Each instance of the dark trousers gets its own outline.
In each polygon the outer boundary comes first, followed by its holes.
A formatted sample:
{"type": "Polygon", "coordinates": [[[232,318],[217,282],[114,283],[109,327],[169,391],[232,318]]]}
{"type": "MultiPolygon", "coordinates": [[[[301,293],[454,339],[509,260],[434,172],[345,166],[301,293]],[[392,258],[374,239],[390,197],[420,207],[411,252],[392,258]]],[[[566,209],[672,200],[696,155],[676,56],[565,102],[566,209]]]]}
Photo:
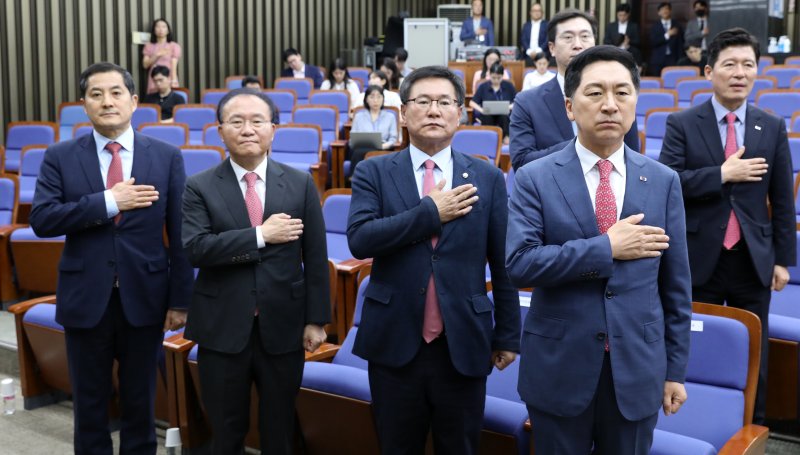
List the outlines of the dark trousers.
{"type": "Polygon", "coordinates": [[[481,125],[488,126],[499,126],[502,130],[504,138],[508,137],[509,131],[509,115],[480,115],[481,125]]]}
{"type": "Polygon", "coordinates": [[[302,378],[304,355],[302,350],[276,355],[267,353],[262,347],[257,316],[251,329],[251,337],[244,350],[235,354],[223,353],[200,347],[198,354],[198,365],[204,406],[212,427],[212,453],[218,455],[244,454],[244,439],[249,429],[251,388],[254,382],[258,391],[259,400],[258,407],[260,444],[261,454],[292,454],[295,417],[295,400],[302,378]]]}
{"type": "Polygon", "coordinates": [[[397,368],[383,366],[370,362],[369,367],[369,379],[372,398],[372,404],[382,455],[418,455],[424,453],[428,432],[432,431],[435,454],[471,455],[477,452],[482,424],[485,398],[486,379],[465,376],[459,373],[452,364],[446,339],[441,336],[429,344],[424,342],[414,359],[407,365],[397,368]]]}
{"type": "Polygon", "coordinates": [[[114,359],[118,361],[119,402],[121,415],[120,454],[156,454],[156,443],[154,413],[158,354],[163,340],[162,326],[133,327],[128,323],[121,306],[119,294],[116,288],[112,293],[107,309],[97,326],[90,328],[65,328],[65,335],[70,379],[73,391],[74,435],[74,449],[76,454],[111,454],[113,449],[109,431],[109,405],[112,394],[112,371],[114,359]]]}
{"type": "Polygon", "coordinates": [[[611,455],[648,455],[652,444],[654,430],[658,417],[658,413],[638,421],[627,420],[620,412],[617,403],[609,357],[607,352],[604,360],[596,392],[590,404],[585,411],[575,417],[563,417],[540,411],[528,405],[528,409],[531,420],[534,451],[537,455],[569,455],[580,454],[611,455]]]}
{"type": "Polygon", "coordinates": [[[745,243],[741,241],[732,251],[723,249],[716,267],[711,277],[707,282],[700,286],[693,287],[693,300],[695,301],[729,306],[746,310],[755,314],[760,318],[762,327],[761,346],[761,360],[754,412],[754,423],[763,424],[766,412],[766,399],[769,335],[769,308],[771,296],[770,286],[765,287],[759,280],[750,255],[745,243]]]}

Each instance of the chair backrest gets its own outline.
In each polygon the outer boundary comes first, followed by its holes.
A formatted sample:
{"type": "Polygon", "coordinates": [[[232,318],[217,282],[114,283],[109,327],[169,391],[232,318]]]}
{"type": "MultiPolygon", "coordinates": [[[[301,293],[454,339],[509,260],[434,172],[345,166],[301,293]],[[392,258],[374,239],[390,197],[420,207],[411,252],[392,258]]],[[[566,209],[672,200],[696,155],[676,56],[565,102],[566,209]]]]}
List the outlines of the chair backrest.
{"type": "Polygon", "coordinates": [[[215,146],[203,145],[184,145],[180,147],[183,158],[186,175],[190,176],[215,166],[222,162],[226,157],[224,149],[215,146]]]}
{"type": "Polygon", "coordinates": [[[764,70],[766,67],[774,65],[774,58],[770,56],[766,56],[762,55],[759,59],[758,64],[758,75],[762,75],[764,70]]]}
{"type": "Polygon", "coordinates": [[[169,123],[150,122],[139,125],[139,132],[143,134],[163,141],[178,147],[189,143],[189,130],[188,125],[181,123],[169,123]]]}
{"type": "Polygon", "coordinates": [[[790,148],[791,157],[792,165],[792,169],[794,173],[800,172],[800,133],[790,133],[788,140],[790,148]]]}
{"type": "Polygon", "coordinates": [[[686,107],[690,106],[692,93],[697,90],[704,89],[712,89],[712,85],[711,81],[706,79],[703,77],[686,77],[678,80],[675,88],[678,94],[678,102],[680,107],[686,107]]]}
{"type": "Polygon", "coordinates": [[[310,104],[306,105],[296,105],[292,114],[294,123],[309,124],[319,125],[322,133],[323,141],[328,142],[338,139],[339,135],[339,113],[336,106],[330,105],[315,105],[310,104]]]}
{"type": "Polygon", "coordinates": [[[453,149],[461,153],[472,155],[483,155],[489,158],[496,165],[498,165],[502,146],[502,129],[496,126],[477,126],[461,125],[454,135],[451,144],[453,149]]]}
{"type": "Polygon", "coordinates": [[[204,126],[203,131],[203,144],[208,145],[220,147],[224,150],[226,150],[226,147],[219,134],[218,123],[210,123],[204,126]]]}
{"type": "Polygon", "coordinates": [[[695,66],[670,66],[662,68],[661,76],[663,88],[668,89],[675,89],[678,79],[689,77],[697,77],[700,75],[699,68],[695,66]]]}
{"type": "Polygon", "coordinates": [[[19,162],[21,151],[24,146],[37,144],[50,145],[58,141],[58,126],[53,122],[25,121],[27,122],[8,122],[5,149],[5,170],[15,172],[19,170],[19,162]]]}
{"type": "MultiPolygon", "coordinates": [[[[246,75],[233,75],[226,77],[224,82],[225,88],[229,90],[243,87],[242,86],[242,81],[246,75]]],[[[262,88],[264,86],[264,82],[262,76],[257,76],[262,88]]]]}
{"type": "Polygon", "coordinates": [[[18,202],[19,194],[19,183],[18,176],[11,174],[0,174],[0,225],[6,225],[16,223],[17,219],[18,202]]]}
{"type": "Polygon", "coordinates": [[[19,199],[20,203],[27,204],[32,203],[37,180],[42,162],[47,148],[45,145],[29,145],[22,148],[20,159],[19,176],[19,188],[20,186],[19,199]]]}
{"type": "Polygon", "coordinates": [[[457,76],[466,84],[465,74],[463,70],[455,68],[457,69],[450,68],[451,71],[457,76]]]}
{"type": "Polygon", "coordinates": [[[191,132],[196,131],[202,132],[205,125],[216,122],[216,106],[209,104],[187,104],[175,106],[173,116],[175,123],[182,123],[186,124],[191,132]]]}
{"type": "Polygon", "coordinates": [[[784,117],[787,125],[791,123],[791,117],[800,105],[800,93],[794,90],[770,89],[772,90],[762,90],[758,95],[756,99],[756,104],[760,109],[770,110],[776,115],[784,117]]]}
{"type": "Polygon", "coordinates": [[[778,82],[777,88],[782,88],[789,89],[791,82],[794,77],[800,76],[800,67],[796,66],[782,65],[772,65],[767,67],[763,71],[764,75],[777,77],[776,78],[778,82]]]}
{"type": "Polygon", "coordinates": [[[787,57],[784,61],[784,65],[800,66],[800,56],[790,56],[792,57],[787,57]]]}
{"type": "Polygon", "coordinates": [[[692,93],[691,102],[692,107],[696,106],[710,99],[713,95],[713,90],[705,89],[697,90],[692,93]]]}
{"type": "Polygon", "coordinates": [[[272,89],[270,90],[264,90],[263,93],[272,99],[279,113],[280,124],[287,124],[292,122],[292,113],[298,96],[294,90],[282,90],[272,89]]]}
{"type": "Polygon", "coordinates": [[[660,77],[642,77],[640,80],[640,89],[662,89],[662,82],[660,77]]]}
{"type": "Polygon", "coordinates": [[[800,88],[800,76],[793,78],[790,83],[790,87],[791,89],[795,89],[800,88]]]}
{"type": "Polygon", "coordinates": [[[667,118],[674,112],[680,111],[680,108],[656,108],[647,112],[645,119],[645,141],[646,147],[644,151],[645,155],[656,160],[658,159],[662,147],[663,141],[666,131],[666,126],[667,118]]]}
{"type": "Polygon", "coordinates": [[[367,288],[369,284],[369,276],[366,276],[359,285],[356,300],[356,306],[353,319],[353,325],[349,330],[346,337],[339,350],[331,362],[335,364],[345,365],[364,370],[368,367],[367,361],[353,354],[352,349],[360,323],[361,315],[367,288]]]}
{"type": "Polygon", "coordinates": [[[659,89],[661,90],[640,90],[636,107],[637,123],[644,126],[645,116],[649,110],[657,108],[669,108],[678,107],[677,101],[678,97],[676,90],[659,89]]]}
{"type": "Polygon", "coordinates": [[[172,89],[173,91],[183,98],[183,103],[188,105],[189,101],[190,92],[188,88],[181,87],[177,87],[172,89]]]}
{"type": "Polygon", "coordinates": [[[753,412],[760,359],[760,338],[761,324],[756,316],[744,310],[716,305],[693,303],[693,326],[685,386],[690,399],[682,407],[679,413],[666,418],[660,415],[657,428],[709,442],[718,450],[743,426],[752,423],[753,412]]]}
{"type": "Polygon", "coordinates": [[[290,125],[280,125],[276,126],[271,147],[270,157],[279,162],[289,164],[305,164],[310,165],[321,161],[322,131],[318,125],[306,124],[292,124],[290,125]]]}
{"type": "Polygon", "coordinates": [[[302,104],[307,104],[310,93],[314,87],[312,78],[286,78],[282,77],[275,80],[274,87],[276,89],[289,89],[295,91],[297,98],[297,103],[302,104]]]}
{"type": "Polygon", "coordinates": [[[795,133],[800,133],[800,111],[796,111],[792,116],[789,125],[789,131],[795,133]]]}
{"type": "Polygon", "coordinates": [[[350,93],[346,90],[312,90],[309,97],[309,105],[328,105],[335,106],[340,116],[343,114],[348,115],[350,104],[350,93]]]}
{"type": "Polygon", "coordinates": [[[155,104],[139,103],[136,109],[133,113],[131,119],[131,125],[134,130],[138,130],[140,125],[144,123],[148,123],[159,122],[161,119],[161,109],[159,104],[155,104]]]}
{"type": "MultiPolygon", "coordinates": [[[[515,175],[515,170],[511,166],[505,176],[506,184],[507,194],[509,198],[511,197],[514,189],[515,175]]],[[[641,148],[641,143],[640,146],[641,148]]]]}
{"type": "Polygon", "coordinates": [[[216,107],[219,103],[222,98],[231,90],[227,89],[203,89],[201,96],[201,104],[207,104],[212,105],[216,107]]]}
{"type": "Polygon", "coordinates": [[[348,73],[352,79],[360,81],[361,83],[360,87],[362,92],[364,91],[368,84],[370,69],[365,67],[347,67],[348,73]]]}
{"type": "Polygon", "coordinates": [[[93,130],[93,125],[89,122],[81,122],[73,126],[72,138],[76,138],[82,136],[86,134],[90,134],[93,130]]]}
{"type": "Polygon", "coordinates": [[[754,103],[756,99],[758,94],[763,90],[776,89],[778,83],[776,78],[773,76],[758,76],[754,81],[753,87],[748,97],[748,103],[754,103]]]}
{"type": "Polygon", "coordinates": [[[58,112],[59,136],[59,141],[70,140],[73,136],[73,128],[76,124],[84,122],[89,122],[89,118],[84,109],[82,102],[64,102],[59,105],[58,112]]]}
{"type": "Polygon", "coordinates": [[[346,233],[351,194],[350,189],[341,189],[340,188],[327,190],[323,195],[322,206],[323,217],[326,229],[326,236],[328,251],[328,257],[336,262],[340,262],[344,260],[351,259],[353,256],[349,249],[346,233]]]}

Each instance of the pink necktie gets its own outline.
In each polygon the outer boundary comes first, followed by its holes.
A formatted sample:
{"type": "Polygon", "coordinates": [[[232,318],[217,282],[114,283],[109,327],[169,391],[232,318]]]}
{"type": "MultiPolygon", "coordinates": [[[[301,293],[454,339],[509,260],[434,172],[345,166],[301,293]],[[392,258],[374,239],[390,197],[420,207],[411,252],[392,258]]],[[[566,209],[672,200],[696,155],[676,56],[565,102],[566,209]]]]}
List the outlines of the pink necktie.
{"type": "Polygon", "coordinates": [[[245,196],[245,200],[252,228],[261,225],[263,221],[263,205],[259,197],[255,188],[255,185],[259,177],[255,172],[247,172],[244,177],[247,185],[245,196]]]}
{"type": "Polygon", "coordinates": [[[617,210],[615,197],[609,181],[610,175],[614,165],[608,160],[599,160],[597,164],[600,174],[600,182],[596,191],[595,208],[597,223],[600,233],[603,234],[617,221],[617,210]]]}
{"type": "MultiPolygon", "coordinates": [[[[105,149],[113,156],[107,173],[106,186],[107,189],[111,189],[118,183],[123,181],[123,176],[121,159],[119,153],[122,148],[121,144],[114,142],[110,142],[106,144],[105,149]]],[[[115,224],[120,222],[122,215],[120,211],[114,218],[115,224]]]]}
{"type": "MultiPolygon", "coordinates": [[[[423,338],[428,344],[440,335],[443,329],[443,324],[437,297],[433,274],[431,274],[426,292],[423,328],[423,338]]],[[[424,162],[425,170],[423,181],[423,197],[435,188],[434,170],[435,164],[431,159],[424,162]]],[[[431,244],[435,250],[438,240],[438,236],[431,236],[431,244]]]]}
{"type": "MultiPolygon", "coordinates": [[[[740,240],[741,236],[740,226],[737,218],[733,210],[731,210],[726,230],[724,236],[723,245],[726,249],[730,249],[740,240]]],[[[727,127],[727,133],[725,149],[725,157],[726,159],[737,152],[737,142],[734,124],[737,116],[731,112],[726,115],[727,127]]]]}

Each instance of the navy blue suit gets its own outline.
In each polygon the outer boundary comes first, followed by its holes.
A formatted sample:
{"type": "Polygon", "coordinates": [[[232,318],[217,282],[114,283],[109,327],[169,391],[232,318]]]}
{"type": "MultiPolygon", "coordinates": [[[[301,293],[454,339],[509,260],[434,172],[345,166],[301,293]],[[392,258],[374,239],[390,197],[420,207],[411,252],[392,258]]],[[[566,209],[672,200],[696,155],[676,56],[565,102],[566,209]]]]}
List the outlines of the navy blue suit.
{"type": "MultiPolygon", "coordinates": [[[[324,81],[324,77],[320,69],[316,66],[305,63],[304,69],[305,77],[313,79],[313,85],[315,89],[319,89],[324,81]]],[[[280,77],[294,77],[294,74],[292,68],[285,68],[281,70],[280,77]]]]}
{"type": "Polygon", "coordinates": [[[678,33],[668,39],[664,36],[667,32],[660,20],[653,24],[650,30],[649,40],[650,52],[649,66],[648,71],[653,76],[660,77],[662,69],[667,66],[672,66],[676,65],[678,60],[684,55],[683,46],[683,37],[684,33],[682,27],[672,18],[671,23],[672,27],[678,28],[678,33]],[[669,55],[666,54],[669,48],[669,55]]]}
{"type": "MultiPolygon", "coordinates": [[[[515,170],[527,163],[562,149],[575,137],[570,120],[567,116],[564,97],[556,77],[534,89],[521,92],[516,96],[510,118],[509,134],[510,138],[510,152],[512,164],[515,170]]],[[[625,136],[625,144],[635,151],[639,151],[638,127],[635,119],[632,127],[625,136]]]]}
{"type": "MultiPolygon", "coordinates": [[[[434,412],[434,439],[449,431],[449,438],[463,441],[474,436],[475,445],[480,433],[485,392],[485,378],[491,371],[490,357],[493,350],[518,351],[520,330],[518,292],[510,283],[504,265],[507,206],[507,196],[501,171],[484,161],[453,151],[453,188],[468,183],[477,186],[480,199],[466,215],[442,225],[435,203],[430,197],[419,198],[409,149],[397,153],[363,161],[356,169],[352,182],[353,191],[348,224],[348,242],[353,255],[358,258],[374,258],[370,281],[366,290],[362,316],[353,352],[369,361],[371,382],[375,365],[394,372],[412,364],[438,343],[445,352],[445,360],[434,364],[430,372],[434,378],[453,373],[474,380],[478,384],[477,411],[466,428],[436,429],[440,410],[434,412]],[[445,335],[428,345],[423,341],[422,332],[426,288],[432,273],[435,280],[444,327],[445,335]],[[485,269],[487,258],[492,276],[494,303],[486,296],[485,269]],[[439,236],[435,249],[431,243],[431,236],[439,236]]],[[[393,429],[424,445],[431,416],[417,419],[408,415],[397,415],[402,425],[393,429]],[[415,428],[404,427],[409,420],[415,428]],[[422,428],[416,428],[417,421],[422,422],[422,428]]],[[[475,401],[456,392],[450,406],[458,408],[461,401],[475,401]]],[[[452,419],[443,414],[444,420],[461,421],[463,412],[452,419]]],[[[393,428],[380,428],[381,419],[378,415],[379,435],[393,428]]],[[[375,387],[373,389],[373,406],[378,405],[375,387]]],[[[384,453],[393,453],[384,445],[384,453]]]]}
{"type": "Polygon", "coordinates": [[[108,218],[104,196],[104,186],[93,134],[50,146],[45,154],[38,179],[30,217],[31,225],[37,235],[44,237],[67,235],[59,267],[56,320],[65,327],[76,414],[76,453],[93,453],[106,443],[110,453],[111,443],[107,430],[107,413],[111,382],[111,363],[115,357],[120,361],[120,398],[122,410],[122,451],[155,450],[153,415],[157,355],[162,337],[161,332],[167,309],[185,309],[189,303],[193,278],[192,269],[180,245],[181,203],[185,180],[183,161],[178,148],[134,132],[132,175],[138,184],[154,185],[160,196],[150,207],[122,212],[119,224],[108,218]],[[124,346],[108,346],[97,340],[93,349],[92,337],[115,337],[119,338],[108,344],[120,343],[124,346]],[[128,416],[149,420],[144,427],[137,427],[128,416]],[[106,424],[105,435],[95,433],[97,425],[101,425],[106,424]],[[165,247],[164,227],[171,242],[165,247]],[[113,288],[117,276],[120,288],[113,288]]]}
{"type": "MultiPolygon", "coordinates": [[[[620,219],[644,212],[643,224],[664,228],[671,241],[661,257],[623,261],[613,259],[608,235],[600,234],[574,142],[563,150],[521,168],[516,174],[515,187],[510,203],[507,242],[507,269],[513,284],[519,287],[534,287],[530,310],[523,324],[519,393],[529,407],[552,416],[573,417],[580,415],[593,401],[605,361],[610,364],[617,407],[622,416],[629,421],[652,420],[661,406],[665,380],[684,382],[688,357],[691,311],[689,268],[680,182],[675,172],[629,149],[625,148],[626,188],[620,219]],[[610,349],[608,356],[603,346],[607,341],[610,349]]],[[[539,436],[534,423],[534,439],[560,438],[556,434],[539,436]]],[[[566,426],[556,431],[564,431],[568,440],[574,428],[566,426]]],[[[606,451],[602,453],[624,453],[628,451],[606,451]]]]}
{"type": "MultiPolygon", "coordinates": [[[[461,41],[476,40],[478,39],[473,24],[472,16],[462,22],[461,32],[459,37],[461,41]]],[[[494,33],[493,24],[491,20],[484,16],[482,16],[480,22],[480,27],[487,30],[484,40],[482,44],[489,47],[494,46],[494,33]]]]}
{"type": "MultiPolygon", "coordinates": [[[[530,43],[532,26],[532,21],[528,20],[523,26],[520,36],[520,41],[519,43],[522,56],[528,58],[526,51],[529,47],[530,43]]],[[[539,35],[537,41],[538,45],[547,56],[550,56],[548,45],[547,36],[548,21],[542,19],[539,30],[539,35]]]]}

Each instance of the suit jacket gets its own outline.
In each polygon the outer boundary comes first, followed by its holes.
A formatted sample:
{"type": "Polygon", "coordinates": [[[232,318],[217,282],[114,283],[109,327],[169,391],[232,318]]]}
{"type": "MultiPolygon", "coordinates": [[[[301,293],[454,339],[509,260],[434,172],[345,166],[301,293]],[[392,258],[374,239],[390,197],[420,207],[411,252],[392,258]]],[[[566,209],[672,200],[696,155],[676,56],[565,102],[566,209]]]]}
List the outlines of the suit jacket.
{"type": "MultiPolygon", "coordinates": [[[[460,34],[460,41],[474,40],[477,39],[473,25],[472,16],[469,17],[469,18],[463,21],[460,34]]],[[[494,30],[492,21],[485,16],[482,16],[480,22],[481,28],[487,29],[487,33],[485,36],[484,45],[489,47],[494,46],[494,30]]]]}
{"type": "Polygon", "coordinates": [[[310,174],[289,167],[268,158],[264,220],[277,213],[285,213],[304,222],[303,234],[299,240],[283,244],[268,244],[263,248],[258,249],[255,228],[251,226],[243,195],[229,159],[215,167],[188,178],[183,204],[183,245],[193,265],[199,269],[186,326],[186,337],[209,349],[226,353],[239,353],[249,341],[255,309],[259,312],[260,335],[264,349],[271,355],[301,350],[304,326],[310,323],[323,325],[330,320],[329,285],[325,229],[318,195],[310,174]]]}
{"type": "Polygon", "coordinates": [[[347,233],[350,250],[356,258],[374,257],[369,285],[366,290],[361,320],[353,352],[371,362],[391,367],[400,367],[411,361],[421,346],[425,292],[430,276],[434,276],[447,341],[454,366],[462,374],[475,377],[486,376],[491,370],[490,360],[492,350],[518,351],[520,328],[518,291],[511,286],[504,265],[507,207],[507,196],[502,174],[497,168],[470,156],[453,151],[453,187],[468,183],[476,184],[480,198],[467,215],[442,225],[434,202],[428,197],[419,198],[409,150],[363,161],[355,170],[347,233]],[[485,284],[485,269],[487,257],[492,276],[494,305],[487,295],[485,284]],[[431,236],[439,236],[436,248],[432,248],[431,236]]]}
{"type": "MultiPolygon", "coordinates": [[[[532,21],[529,20],[524,24],[521,32],[519,44],[523,57],[530,44],[532,25],[532,21]]],[[[542,19],[539,30],[539,35],[537,41],[538,45],[546,55],[550,56],[547,41],[547,33],[548,21],[542,19]]]]}
{"type": "Polygon", "coordinates": [[[521,168],[516,175],[516,186],[510,201],[507,243],[507,268],[513,284],[520,287],[534,287],[530,309],[524,322],[519,387],[520,396],[528,405],[555,415],[571,417],[584,411],[594,396],[604,357],[604,343],[608,340],[614,385],[619,410],[628,420],[639,420],[656,413],[661,406],[665,380],[684,382],[689,349],[691,310],[690,283],[682,199],[679,180],[675,172],[626,147],[626,190],[620,218],[644,212],[643,223],[664,228],[670,239],[670,246],[660,257],[625,261],[613,260],[608,236],[600,234],[574,142],[565,149],[521,168]]]}
{"type": "MultiPolygon", "coordinates": [[[[703,38],[702,31],[699,26],[697,18],[695,17],[687,22],[686,27],[684,34],[684,43],[690,43],[694,41],[701,41],[703,38]]],[[[708,27],[708,16],[704,18],[705,22],[705,26],[708,27]]]]}
{"type": "MultiPolygon", "coordinates": [[[[564,98],[557,79],[557,77],[533,89],[520,92],[516,97],[510,117],[510,152],[512,164],[515,170],[529,162],[563,149],[575,137],[570,120],[567,116],[564,98]]],[[[625,144],[635,151],[639,151],[638,127],[635,121],[625,137],[625,144]]]]}
{"type": "Polygon", "coordinates": [[[131,176],[136,179],[136,183],[154,185],[160,198],[150,207],[123,212],[118,226],[107,215],[103,183],[94,135],[90,134],[50,146],[46,151],[37,182],[29,221],[36,234],[42,237],[67,236],[59,267],[57,293],[56,320],[65,327],[90,328],[96,326],[106,310],[116,275],[120,282],[119,292],[124,313],[129,323],[136,327],[163,324],[167,309],[182,309],[188,306],[193,278],[191,266],[177,241],[181,236],[180,203],[184,189],[185,171],[180,151],[176,147],[134,132],[134,146],[131,176]],[[166,247],[163,235],[165,229],[171,243],[166,247]]]}
{"type": "MultiPolygon", "coordinates": [[[[629,37],[629,43],[631,47],[639,48],[641,43],[640,38],[640,33],[638,24],[629,21],[624,35],[629,37]]],[[[612,45],[616,45],[619,35],[618,30],[619,22],[615,21],[608,24],[606,28],[603,44],[612,45]]]]}
{"type": "Polygon", "coordinates": [[[674,64],[684,53],[683,48],[683,30],[680,24],[673,18],[671,21],[671,25],[678,28],[678,33],[667,40],[664,35],[669,31],[665,30],[660,20],[653,25],[650,30],[649,40],[650,52],[650,64],[653,66],[662,67],[670,64],[674,64]],[[670,56],[666,54],[668,47],[670,51],[670,56]]]}
{"type": "MultiPolygon", "coordinates": [[[[304,71],[305,77],[313,79],[313,84],[315,89],[319,89],[324,81],[324,77],[320,69],[316,66],[305,63],[304,71]]],[[[280,73],[280,77],[294,77],[294,73],[292,68],[283,68],[280,73]]]]}
{"type": "Polygon", "coordinates": [[[792,179],[792,166],[784,120],[749,104],[745,115],[744,158],[764,157],[770,167],[760,182],[734,183],[721,184],[721,169],[725,154],[711,100],[700,105],[671,115],[667,119],[666,131],[659,160],[677,171],[680,177],[686,206],[686,221],[693,285],[701,285],[709,280],[718,261],[730,212],[734,211],[740,223],[741,231],[761,283],[769,287],[772,277],[774,265],[793,266],[796,262],[796,232],[792,179]],[[766,204],[768,198],[772,213],[766,204]]]}

